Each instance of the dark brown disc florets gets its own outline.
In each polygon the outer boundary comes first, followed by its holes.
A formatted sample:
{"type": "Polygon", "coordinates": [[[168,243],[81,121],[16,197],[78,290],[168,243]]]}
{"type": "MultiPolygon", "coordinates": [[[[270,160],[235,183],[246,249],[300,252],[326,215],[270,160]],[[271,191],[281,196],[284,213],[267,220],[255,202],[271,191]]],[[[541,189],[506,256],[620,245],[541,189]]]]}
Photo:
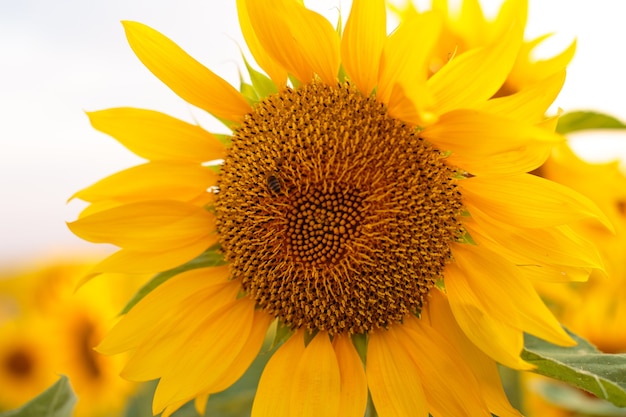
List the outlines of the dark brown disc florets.
{"type": "Polygon", "coordinates": [[[385,107],[373,98],[365,97],[347,84],[331,87],[317,81],[294,89],[288,88],[261,101],[234,133],[232,145],[223,164],[216,204],[218,228],[225,257],[230,262],[234,279],[240,279],[244,290],[267,312],[274,315],[293,328],[304,327],[311,331],[362,333],[400,321],[407,314],[419,311],[429,290],[442,275],[445,264],[451,259],[449,244],[461,236],[462,227],[458,218],[462,210],[461,196],[453,179],[457,170],[445,163],[445,156],[418,136],[415,129],[389,116],[385,107]]]}

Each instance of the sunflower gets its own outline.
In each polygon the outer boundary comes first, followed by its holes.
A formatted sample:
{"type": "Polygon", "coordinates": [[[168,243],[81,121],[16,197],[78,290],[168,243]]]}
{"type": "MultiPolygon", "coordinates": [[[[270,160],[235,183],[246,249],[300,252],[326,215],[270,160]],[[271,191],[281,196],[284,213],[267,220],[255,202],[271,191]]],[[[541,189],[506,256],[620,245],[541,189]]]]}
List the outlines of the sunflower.
{"type": "Polygon", "coordinates": [[[239,92],[154,29],[136,22],[123,22],[128,40],[137,57],[180,97],[223,121],[233,132],[226,140],[199,127],[151,110],[119,108],[89,113],[91,124],[149,161],[113,175],[74,195],[92,204],[69,228],[85,240],[118,245],[121,249],[95,267],[92,272],[158,272],[179,266],[218,246],[225,265],[187,270],[162,283],[131,309],[97,348],[106,354],[132,353],[122,375],[132,380],[159,379],[152,411],[168,415],[193,398],[201,412],[208,396],[228,388],[242,375],[259,352],[272,322],[291,331],[264,369],[252,409],[252,416],[322,415],[363,416],[369,394],[379,415],[518,415],[505,398],[497,375],[496,361],[519,370],[532,368],[520,358],[524,331],[561,345],[574,344],[534,291],[533,282],[582,280],[602,264],[595,248],[569,225],[586,218],[606,219],[590,201],[567,188],[527,173],[541,165],[561,138],[550,130],[555,120],[544,115],[564,81],[564,67],[515,94],[494,98],[511,72],[522,44],[524,20],[512,19],[489,44],[454,54],[433,76],[429,71],[430,56],[442,35],[445,18],[439,10],[412,15],[387,35],[384,1],[355,0],[341,36],[325,18],[292,0],[256,1],[237,1],[241,29],[252,55],[267,75],[250,68],[251,82],[239,92]],[[210,161],[224,159],[218,170],[210,161]]]}
{"type": "Polygon", "coordinates": [[[32,398],[53,383],[60,374],[67,375],[75,392],[80,400],[75,409],[75,415],[93,417],[117,414],[125,405],[125,400],[135,391],[135,385],[118,377],[124,357],[109,357],[101,355],[93,350],[110,327],[121,306],[121,297],[128,297],[133,287],[128,277],[122,282],[103,280],[91,282],[76,290],[76,283],[90,268],[91,264],[84,264],[56,261],[39,268],[16,274],[5,274],[0,283],[0,293],[4,299],[12,301],[10,322],[0,324],[0,332],[4,333],[0,345],[0,361],[3,365],[0,375],[1,396],[0,407],[13,408],[32,398]]]}
{"type": "MultiPolygon", "coordinates": [[[[460,3],[447,0],[432,0],[432,9],[440,12],[445,17],[441,35],[431,54],[429,70],[436,73],[454,55],[495,42],[502,32],[506,28],[515,20],[525,26],[528,10],[528,0],[505,0],[495,18],[491,19],[486,16],[482,8],[479,0],[464,0],[460,3]]],[[[508,95],[522,90],[541,80],[558,73],[570,62],[574,55],[576,47],[576,40],[557,55],[543,59],[534,58],[534,50],[552,35],[547,34],[529,41],[523,41],[513,65],[505,81],[496,95],[501,96],[508,95]]],[[[408,1],[401,7],[391,2],[389,7],[402,19],[409,19],[419,11],[413,2],[408,1]]]]}
{"type": "Polygon", "coordinates": [[[11,319],[0,322],[0,410],[4,411],[21,405],[45,389],[57,379],[52,367],[53,361],[49,341],[51,335],[42,321],[31,318],[22,320],[11,319]]]}

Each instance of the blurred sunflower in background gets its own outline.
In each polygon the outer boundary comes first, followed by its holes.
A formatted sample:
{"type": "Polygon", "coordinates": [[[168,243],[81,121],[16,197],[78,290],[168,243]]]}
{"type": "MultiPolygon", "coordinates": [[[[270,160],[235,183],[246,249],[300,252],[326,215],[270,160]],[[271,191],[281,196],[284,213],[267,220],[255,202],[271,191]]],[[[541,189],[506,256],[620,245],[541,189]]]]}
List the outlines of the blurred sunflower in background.
{"type": "Polygon", "coordinates": [[[557,118],[544,115],[564,82],[567,57],[554,59],[554,68],[512,89],[507,84],[527,47],[523,39],[527,3],[508,0],[489,38],[444,48],[452,27],[448,8],[408,13],[393,32],[387,35],[384,0],[355,0],[342,32],[323,17],[294,0],[237,1],[241,29],[252,55],[267,76],[249,66],[250,83],[242,82],[241,93],[151,27],[135,22],[123,22],[130,46],[147,68],[183,99],[223,121],[233,132],[226,138],[153,110],[119,108],[89,113],[91,124],[149,161],[108,177],[74,195],[91,204],[69,228],[87,241],[117,244],[121,249],[92,269],[91,274],[161,272],[175,267],[183,271],[164,282],[137,303],[97,348],[105,354],[131,353],[122,375],[136,381],[159,379],[152,410],[167,416],[194,398],[202,414],[208,397],[229,387],[240,378],[258,354],[269,329],[289,329],[263,371],[252,408],[252,416],[330,415],[363,416],[370,396],[378,415],[520,415],[506,401],[495,362],[517,369],[531,369],[520,357],[524,331],[560,345],[574,344],[536,293],[534,283],[546,281],[582,281],[603,263],[595,248],[573,225],[586,218],[611,226],[592,201],[561,185],[527,173],[541,166],[562,138],[553,132],[557,118]],[[220,254],[223,265],[185,270],[180,266],[210,252],[220,254]]]}
{"type": "MultiPolygon", "coordinates": [[[[588,283],[584,285],[557,286],[550,283],[543,283],[538,289],[562,323],[577,334],[588,340],[604,353],[626,353],[626,263],[623,258],[626,253],[626,178],[617,161],[605,163],[590,163],[578,157],[568,145],[564,144],[554,150],[551,156],[536,173],[541,176],[573,188],[590,198],[598,205],[610,220],[616,231],[615,235],[592,223],[584,222],[579,226],[591,237],[598,247],[605,265],[606,274],[592,274],[588,283]]],[[[569,386],[534,375],[525,375],[524,380],[527,393],[525,403],[528,416],[547,416],[626,415],[626,410],[619,410],[606,402],[569,386]]]]}
{"type": "Polygon", "coordinates": [[[18,407],[44,390],[62,375],[67,375],[79,400],[74,413],[77,417],[93,417],[119,415],[124,410],[127,400],[135,390],[136,385],[120,378],[119,374],[124,357],[109,357],[101,355],[93,350],[110,327],[122,306],[122,302],[131,295],[134,290],[131,280],[108,279],[89,283],[77,290],[76,284],[92,265],[57,261],[47,266],[22,273],[0,274],[0,301],[7,312],[0,323],[0,411],[18,407]]]}

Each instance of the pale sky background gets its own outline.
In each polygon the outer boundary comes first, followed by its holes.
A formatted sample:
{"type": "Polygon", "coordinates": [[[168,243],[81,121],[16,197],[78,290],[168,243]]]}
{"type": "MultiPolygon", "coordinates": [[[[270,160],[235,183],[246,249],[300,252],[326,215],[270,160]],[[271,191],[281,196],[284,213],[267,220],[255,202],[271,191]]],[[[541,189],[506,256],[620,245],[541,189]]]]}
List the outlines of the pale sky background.
{"type": "MultiPolygon", "coordinates": [[[[196,119],[209,130],[219,125],[196,109],[192,109],[151,75],[134,56],[125,40],[120,20],[136,20],[147,24],[167,35],[204,64],[237,86],[240,61],[237,45],[243,43],[237,24],[234,0],[0,0],[0,269],[22,266],[55,255],[82,254],[111,249],[81,241],[70,233],[64,222],[73,220],[84,205],[77,201],[67,204],[66,200],[76,191],[123,168],[138,164],[140,160],[112,139],[92,130],[83,111],[122,106],[133,106],[159,110],[189,121],[196,119]]],[[[530,0],[530,14],[527,38],[552,31],[557,34],[547,47],[564,48],[574,37],[578,37],[578,52],[569,70],[567,82],[556,104],[565,110],[590,109],[608,112],[626,121],[626,57],[623,46],[626,39],[626,0],[530,0]]],[[[577,139],[577,147],[586,157],[596,159],[626,158],[626,135],[595,135],[577,139]]],[[[335,20],[339,3],[347,17],[350,2],[337,0],[313,0],[305,3],[335,20]]],[[[500,2],[489,1],[488,8],[500,2]]]]}

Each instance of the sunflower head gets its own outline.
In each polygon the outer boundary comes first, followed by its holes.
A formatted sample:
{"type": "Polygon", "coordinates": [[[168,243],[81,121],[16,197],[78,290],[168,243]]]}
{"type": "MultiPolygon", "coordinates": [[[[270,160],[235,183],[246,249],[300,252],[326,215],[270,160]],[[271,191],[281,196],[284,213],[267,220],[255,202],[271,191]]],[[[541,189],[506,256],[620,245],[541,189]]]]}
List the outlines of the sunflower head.
{"type": "Polygon", "coordinates": [[[504,398],[494,362],[520,369],[531,367],[520,358],[524,331],[565,346],[573,343],[535,292],[535,282],[582,280],[601,264],[595,250],[570,224],[589,218],[606,219],[590,201],[564,187],[527,173],[539,167],[562,138],[553,132],[555,120],[545,114],[564,82],[564,65],[502,97],[501,93],[522,48],[525,16],[505,15],[495,36],[461,51],[447,50],[448,59],[435,71],[430,67],[449,17],[442,8],[411,15],[388,35],[383,0],[355,0],[343,30],[294,0],[237,1],[241,29],[252,56],[267,75],[250,67],[250,83],[242,83],[243,95],[156,30],[135,22],[124,22],[128,41],[141,61],[183,99],[215,116],[232,130],[225,140],[197,126],[151,110],[121,108],[89,113],[91,123],[149,161],[114,175],[76,194],[93,204],[70,228],[90,241],[114,243],[121,249],[94,268],[93,272],[162,272],[152,284],[164,281],[131,309],[97,349],[105,353],[135,352],[122,374],[132,380],[160,379],[152,410],[167,415],[195,397],[201,411],[207,396],[224,390],[241,377],[260,350],[271,323],[278,322],[290,331],[264,370],[252,411],[252,416],[330,415],[363,416],[369,392],[379,415],[516,415],[504,398]],[[365,342],[360,352],[367,357],[364,366],[352,338],[365,342]]]}
{"type": "Polygon", "coordinates": [[[305,327],[309,331],[362,333],[400,321],[408,313],[418,313],[429,290],[443,275],[445,264],[451,259],[450,244],[461,237],[463,230],[459,219],[462,209],[461,195],[455,184],[456,169],[445,162],[445,155],[420,137],[414,128],[389,116],[384,105],[347,84],[331,86],[315,81],[296,90],[288,88],[258,104],[234,133],[231,146],[222,167],[215,206],[218,232],[225,258],[231,264],[232,278],[241,280],[242,287],[260,307],[293,328],[305,327]]]}

